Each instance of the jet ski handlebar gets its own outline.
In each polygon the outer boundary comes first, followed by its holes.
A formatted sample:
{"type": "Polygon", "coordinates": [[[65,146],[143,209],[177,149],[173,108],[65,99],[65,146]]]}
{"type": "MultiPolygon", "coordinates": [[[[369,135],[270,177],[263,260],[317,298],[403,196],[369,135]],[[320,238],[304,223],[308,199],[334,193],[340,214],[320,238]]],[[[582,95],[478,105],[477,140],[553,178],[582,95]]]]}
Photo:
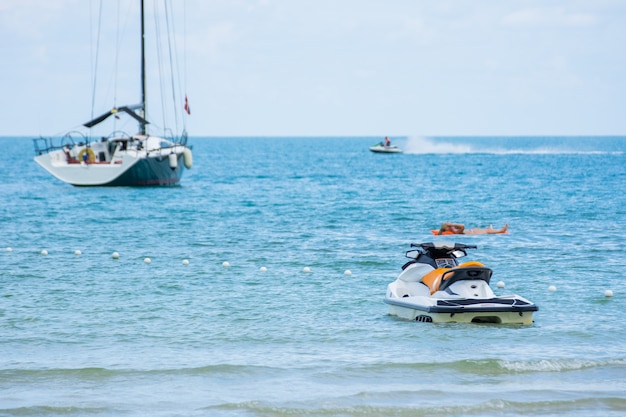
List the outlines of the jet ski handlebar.
{"type": "Polygon", "coordinates": [[[448,257],[450,256],[454,258],[460,258],[467,255],[466,250],[469,249],[476,249],[477,245],[469,245],[446,241],[440,242],[427,242],[418,244],[414,243],[410,244],[412,248],[419,248],[406,251],[405,257],[417,260],[423,255],[426,255],[431,258],[438,258],[444,255],[448,257]]]}
{"type": "Polygon", "coordinates": [[[467,245],[462,243],[458,243],[445,241],[441,241],[439,242],[411,243],[410,247],[416,247],[421,248],[425,250],[432,249],[446,249],[451,251],[454,250],[477,249],[477,245],[467,245]]]}

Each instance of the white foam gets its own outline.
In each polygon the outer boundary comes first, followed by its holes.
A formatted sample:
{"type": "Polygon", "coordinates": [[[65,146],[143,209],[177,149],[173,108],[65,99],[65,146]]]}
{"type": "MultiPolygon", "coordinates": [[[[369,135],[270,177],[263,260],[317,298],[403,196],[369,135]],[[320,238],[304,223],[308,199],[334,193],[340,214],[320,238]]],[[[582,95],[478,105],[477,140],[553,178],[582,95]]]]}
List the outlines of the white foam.
{"type": "Polygon", "coordinates": [[[547,360],[529,361],[520,361],[516,362],[512,361],[499,361],[499,365],[504,369],[517,372],[559,372],[583,369],[605,366],[610,366],[614,365],[619,366],[623,366],[625,362],[623,359],[610,360],[604,361],[589,360],[571,359],[545,359],[547,360]]]}
{"type": "MultiPolygon", "coordinates": [[[[541,154],[568,155],[622,155],[622,151],[581,150],[567,145],[557,145],[548,147],[544,146],[540,146],[533,148],[507,148],[503,146],[495,146],[483,144],[475,144],[463,143],[464,138],[460,137],[453,140],[446,138],[432,138],[420,136],[409,136],[403,148],[405,154],[497,154],[501,155],[516,154],[543,155],[541,154]]],[[[506,144],[508,138],[502,137],[502,143],[506,144]]],[[[472,138],[467,138],[468,141],[472,141],[472,138]]]]}
{"type": "Polygon", "coordinates": [[[436,142],[432,139],[424,137],[408,137],[407,141],[404,147],[404,153],[413,154],[453,154],[474,153],[474,151],[470,145],[464,144],[455,144],[441,140],[436,142]]]}

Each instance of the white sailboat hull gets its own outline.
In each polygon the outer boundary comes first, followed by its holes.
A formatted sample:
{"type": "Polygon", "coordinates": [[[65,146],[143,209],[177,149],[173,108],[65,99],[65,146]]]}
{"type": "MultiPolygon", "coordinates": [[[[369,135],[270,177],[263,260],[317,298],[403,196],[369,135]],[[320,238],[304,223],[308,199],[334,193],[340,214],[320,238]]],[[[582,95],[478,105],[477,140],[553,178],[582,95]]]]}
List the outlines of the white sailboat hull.
{"type": "Polygon", "coordinates": [[[41,166],[51,174],[63,182],[77,186],[135,186],[158,185],[176,185],[180,180],[184,167],[190,169],[192,162],[191,150],[184,145],[176,145],[170,142],[166,147],[156,147],[163,143],[162,139],[151,137],[136,137],[134,141],[114,139],[101,142],[95,142],[88,147],[83,145],[51,150],[39,154],[33,159],[41,166]],[[120,149],[123,142],[125,147],[134,147],[127,149],[120,149]],[[109,153],[110,148],[114,148],[114,154],[109,153]]]}
{"type": "Polygon", "coordinates": [[[97,186],[106,185],[114,181],[135,164],[141,160],[127,155],[119,159],[119,162],[90,163],[86,163],[82,161],[78,163],[69,163],[65,160],[65,156],[61,151],[41,155],[34,158],[37,163],[58,179],[69,184],[80,186],[97,186]]]}

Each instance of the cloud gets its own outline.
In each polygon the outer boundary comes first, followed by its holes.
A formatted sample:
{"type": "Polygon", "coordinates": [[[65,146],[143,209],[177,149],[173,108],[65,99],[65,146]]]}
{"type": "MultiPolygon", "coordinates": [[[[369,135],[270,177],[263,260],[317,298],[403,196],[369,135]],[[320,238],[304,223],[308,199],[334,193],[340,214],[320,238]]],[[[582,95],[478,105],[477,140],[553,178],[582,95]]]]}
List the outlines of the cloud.
{"type": "Polygon", "coordinates": [[[421,43],[426,43],[432,35],[432,30],[427,27],[422,17],[404,16],[400,16],[398,19],[398,24],[396,29],[390,31],[388,38],[393,41],[399,41],[405,38],[409,38],[421,43]]]}
{"type": "Polygon", "coordinates": [[[239,39],[240,35],[237,31],[233,22],[225,21],[211,25],[202,30],[190,35],[187,46],[190,52],[201,56],[206,55],[213,56],[217,54],[230,44],[234,43],[239,39]]]}
{"type": "Polygon", "coordinates": [[[54,1],[44,0],[0,0],[0,33],[9,33],[14,36],[27,39],[39,39],[44,38],[48,27],[61,19],[67,11],[75,8],[77,0],[58,0],[54,1]]]}
{"type": "Polygon", "coordinates": [[[549,8],[533,8],[515,11],[505,16],[502,20],[502,25],[510,27],[535,27],[539,26],[546,27],[586,27],[595,26],[599,20],[595,15],[587,13],[575,12],[570,12],[563,7],[553,7],[549,8]]]}
{"type": "MultiPolygon", "coordinates": [[[[194,134],[351,134],[383,132],[454,134],[507,132],[518,133],[623,132],[625,120],[614,115],[624,106],[624,54],[619,54],[626,31],[623,18],[626,7],[624,0],[513,0],[507,1],[487,0],[426,2],[405,0],[391,2],[348,0],[183,0],[173,3],[179,57],[185,76],[184,86],[192,101],[194,134]]],[[[0,0],[0,48],[10,64],[5,66],[0,89],[10,99],[0,104],[0,113],[7,115],[6,133],[33,133],[32,119],[36,119],[45,132],[82,120],[91,102],[99,0],[0,0]],[[28,114],[15,110],[29,108],[28,114]]],[[[136,1],[104,2],[98,68],[97,108],[116,92],[117,102],[135,98],[137,72],[136,1]],[[117,62],[117,79],[107,75],[117,62]]]]}

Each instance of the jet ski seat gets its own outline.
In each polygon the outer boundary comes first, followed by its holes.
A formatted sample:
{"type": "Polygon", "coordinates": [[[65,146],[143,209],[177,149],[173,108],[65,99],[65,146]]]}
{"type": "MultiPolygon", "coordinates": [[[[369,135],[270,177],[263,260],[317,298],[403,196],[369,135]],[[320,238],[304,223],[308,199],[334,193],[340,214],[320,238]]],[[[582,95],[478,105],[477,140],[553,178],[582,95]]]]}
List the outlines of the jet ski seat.
{"type": "Polygon", "coordinates": [[[423,276],[435,270],[433,267],[427,264],[418,263],[414,263],[410,268],[405,268],[399,277],[399,280],[406,282],[420,282],[423,276]]]}
{"type": "Polygon", "coordinates": [[[422,277],[421,281],[430,288],[431,295],[438,291],[444,290],[454,283],[461,280],[484,280],[488,285],[492,274],[492,270],[486,267],[480,262],[467,262],[453,268],[437,268],[426,274],[422,277]]]}
{"type": "Polygon", "coordinates": [[[409,267],[405,268],[398,278],[396,289],[397,297],[407,297],[424,292],[418,288],[423,287],[421,280],[424,275],[435,269],[428,264],[416,263],[412,263],[409,267]]]}

